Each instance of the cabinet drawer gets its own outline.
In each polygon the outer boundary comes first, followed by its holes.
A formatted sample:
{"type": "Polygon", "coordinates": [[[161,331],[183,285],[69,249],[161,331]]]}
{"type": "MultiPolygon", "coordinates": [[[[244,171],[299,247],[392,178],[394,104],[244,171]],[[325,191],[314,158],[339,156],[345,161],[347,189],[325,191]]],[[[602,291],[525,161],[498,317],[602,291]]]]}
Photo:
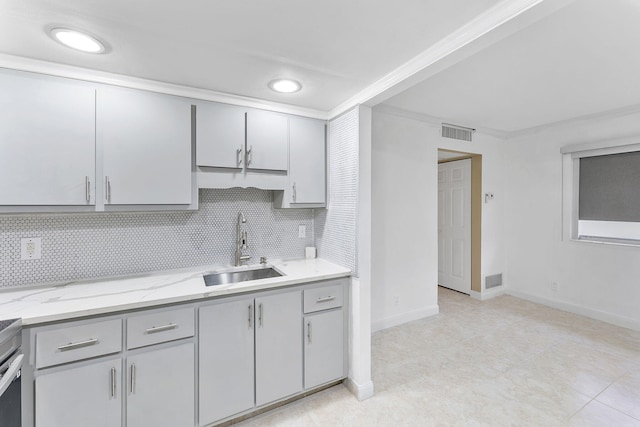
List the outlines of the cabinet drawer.
{"type": "Polygon", "coordinates": [[[122,326],[120,318],[104,321],[86,324],[80,324],[62,325],[58,328],[50,330],[36,332],[36,367],[41,368],[118,352],[122,349],[122,326]]]}
{"type": "Polygon", "coordinates": [[[143,314],[129,317],[127,321],[127,348],[131,349],[174,340],[194,336],[194,307],[143,314]]]}
{"type": "Polygon", "coordinates": [[[320,287],[312,289],[304,290],[304,314],[309,313],[343,306],[344,292],[344,285],[338,282],[331,282],[336,284],[320,287]]]}

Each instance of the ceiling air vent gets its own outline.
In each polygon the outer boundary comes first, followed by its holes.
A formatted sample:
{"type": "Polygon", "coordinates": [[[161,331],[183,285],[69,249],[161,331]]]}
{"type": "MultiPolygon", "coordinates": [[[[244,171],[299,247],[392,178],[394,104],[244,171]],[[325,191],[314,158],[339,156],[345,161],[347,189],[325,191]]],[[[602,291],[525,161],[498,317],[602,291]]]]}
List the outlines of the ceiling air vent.
{"type": "Polygon", "coordinates": [[[472,135],[475,129],[454,125],[443,123],[442,126],[442,137],[460,140],[467,141],[472,141],[472,135]]]}

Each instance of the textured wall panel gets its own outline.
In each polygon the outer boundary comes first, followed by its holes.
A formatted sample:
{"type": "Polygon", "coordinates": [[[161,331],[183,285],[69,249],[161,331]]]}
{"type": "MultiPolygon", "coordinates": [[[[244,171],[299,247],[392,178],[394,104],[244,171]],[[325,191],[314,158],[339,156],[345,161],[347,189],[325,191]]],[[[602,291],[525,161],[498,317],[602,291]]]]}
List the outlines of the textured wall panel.
{"type": "Polygon", "coordinates": [[[250,264],[258,263],[260,255],[270,258],[303,258],[305,246],[313,245],[313,211],[300,209],[276,210],[272,204],[272,192],[255,189],[236,189],[214,190],[200,190],[200,209],[194,212],[148,213],[110,213],[59,215],[29,215],[0,218],[0,287],[13,287],[30,284],[114,276],[210,264],[232,265],[235,251],[235,223],[238,211],[244,211],[247,222],[250,264]],[[24,237],[42,237],[42,259],[20,261],[20,239],[24,237]],[[298,225],[307,226],[307,238],[298,238],[298,225]]]}
{"type": "Polygon", "coordinates": [[[318,256],[349,268],[357,275],[357,263],[356,240],[358,180],[359,118],[358,110],[355,109],[329,122],[328,153],[328,209],[316,209],[315,227],[316,244],[318,248],[318,256]]]}

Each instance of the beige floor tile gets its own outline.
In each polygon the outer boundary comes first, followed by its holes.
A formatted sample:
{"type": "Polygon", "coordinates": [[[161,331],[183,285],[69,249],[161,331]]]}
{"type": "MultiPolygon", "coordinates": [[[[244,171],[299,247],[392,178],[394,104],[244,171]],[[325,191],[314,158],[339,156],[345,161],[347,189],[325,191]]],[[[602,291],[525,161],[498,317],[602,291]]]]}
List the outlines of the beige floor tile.
{"type": "Polygon", "coordinates": [[[640,370],[636,370],[628,373],[622,377],[608,388],[595,399],[628,415],[640,420],[640,370]]]}
{"type": "Polygon", "coordinates": [[[636,427],[640,426],[640,421],[622,413],[604,404],[594,400],[587,405],[570,419],[569,425],[577,427],[636,427]]]}
{"type": "Polygon", "coordinates": [[[454,291],[439,288],[440,314],[372,334],[372,378],[377,392],[373,398],[359,403],[341,384],[274,411],[246,421],[239,426],[367,426],[582,426],[640,426],[640,373],[640,333],[508,296],[503,296],[481,302],[454,291]]]}

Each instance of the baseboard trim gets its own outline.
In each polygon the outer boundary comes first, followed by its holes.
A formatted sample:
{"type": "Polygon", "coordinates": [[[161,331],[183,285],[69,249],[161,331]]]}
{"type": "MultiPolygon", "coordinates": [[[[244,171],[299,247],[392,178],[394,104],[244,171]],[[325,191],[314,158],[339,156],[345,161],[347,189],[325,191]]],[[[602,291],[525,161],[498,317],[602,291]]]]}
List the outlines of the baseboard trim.
{"type": "Polygon", "coordinates": [[[621,316],[614,315],[610,313],[581,306],[566,302],[557,301],[534,295],[529,293],[511,289],[507,289],[506,294],[519,298],[576,314],[602,321],[618,326],[638,331],[640,331],[640,321],[621,316]]]}
{"type": "Polygon", "coordinates": [[[372,322],[371,329],[372,327],[372,332],[383,330],[392,327],[397,326],[412,321],[439,314],[439,305],[434,305],[425,308],[396,315],[372,322]]]}
{"type": "Polygon", "coordinates": [[[494,298],[501,295],[505,294],[505,290],[503,286],[500,286],[493,288],[483,291],[484,292],[471,291],[470,294],[471,297],[477,300],[483,301],[494,298]]]}
{"type": "Polygon", "coordinates": [[[346,378],[345,385],[350,392],[360,401],[365,400],[374,396],[374,385],[372,381],[368,381],[367,383],[363,384],[359,384],[351,378],[346,378]]]}

